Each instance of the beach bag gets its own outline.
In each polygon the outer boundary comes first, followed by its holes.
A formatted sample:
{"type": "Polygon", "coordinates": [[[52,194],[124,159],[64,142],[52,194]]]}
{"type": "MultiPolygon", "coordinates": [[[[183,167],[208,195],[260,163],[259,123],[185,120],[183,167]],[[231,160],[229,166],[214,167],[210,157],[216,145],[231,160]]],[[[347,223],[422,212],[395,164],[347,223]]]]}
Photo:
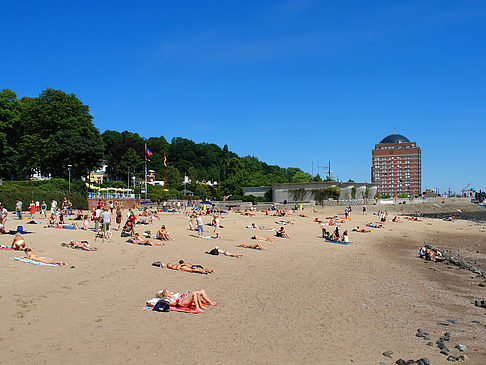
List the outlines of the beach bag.
{"type": "Polygon", "coordinates": [[[170,304],[166,300],[160,299],[155,305],[152,310],[154,311],[163,312],[170,312],[170,304]]]}

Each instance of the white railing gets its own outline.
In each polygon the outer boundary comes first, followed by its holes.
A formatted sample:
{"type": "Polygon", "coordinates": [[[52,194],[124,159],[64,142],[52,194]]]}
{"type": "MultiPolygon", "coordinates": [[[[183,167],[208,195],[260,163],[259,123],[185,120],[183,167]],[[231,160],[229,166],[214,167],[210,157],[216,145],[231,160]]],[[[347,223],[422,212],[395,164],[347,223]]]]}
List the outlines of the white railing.
{"type": "Polygon", "coordinates": [[[100,199],[104,200],[107,199],[111,199],[115,200],[118,199],[122,200],[135,199],[140,199],[140,194],[136,194],[118,193],[90,193],[92,192],[88,193],[88,198],[91,199],[100,199]]]}

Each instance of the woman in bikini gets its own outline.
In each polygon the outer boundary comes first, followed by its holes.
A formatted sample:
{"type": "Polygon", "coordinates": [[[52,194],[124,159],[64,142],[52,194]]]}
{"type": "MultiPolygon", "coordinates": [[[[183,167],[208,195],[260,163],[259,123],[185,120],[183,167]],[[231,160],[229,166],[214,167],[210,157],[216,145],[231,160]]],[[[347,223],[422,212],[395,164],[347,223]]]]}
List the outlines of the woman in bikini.
{"type": "Polygon", "coordinates": [[[263,250],[266,249],[260,244],[259,243],[255,244],[252,245],[243,243],[239,247],[249,248],[263,250]]]}
{"type": "Polygon", "coordinates": [[[156,294],[158,298],[164,299],[170,303],[170,305],[181,307],[185,307],[194,306],[198,312],[204,311],[202,310],[206,309],[202,306],[203,302],[207,303],[214,306],[218,304],[217,302],[211,300],[204,289],[196,291],[187,291],[183,294],[177,295],[172,294],[167,288],[162,291],[156,294]]]}
{"type": "Polygon", "coordinates": [[[26,256],[27,254],[27,259],[31,259],[30,260],[39,262],[47,264],[62,265],[67,265],[67,263],[65,262],[55,261],[44,257],[40,257],[36,255],[35,254],[30,248],[26,248],[25,250],[26,256]]]}
{"type": "Polygon", "coordinates": [[[182,264],[172,264],[168,263],[166,266],[168,268],[174,270],[196,273],[205,274],[212,273],[215,271],[213,270],[209,270],[205,269],[200,265],[193,265],[186,263],[183,262],[182,264]]]}
{"type": "Polygon", "coordinates": [[[129,239],[129,242],[136,244],[147,245],[153,246],[156,245],[164,245],[164,243],[156,242],[149,240],[151,239],[141,237],[139,234],[140,233],[135,233],[134,237],[129,239]]]}
{"type": "Polygon", "coordinates": [[[256,240],[262,241],[265,242],[269,242],[273,243],[274,242],[272,238],[270,237],[265,237],[267,238],[256,236],[258,235],[255,235],[251,237],[251,239],[256,240]]]}
{"type": "Polygon", "coordinates": [[[158,239],[167,241],[171,239],[168,233],[167,233],[165,225],[161,225],[163,226],[158,230],[156,235],[158,239]]]}
{"type": "Polygon", "coordinates": [[[69,244],[69,246],[73,248],[77,248],[82,249],[88,251],[97,251],[97,248],[91,247],[89,243],[86,241],[77,241],[71,240],[69,244]]]}
{"type": "Polygon", "coordinates": [[[16,250],[24,250],[25,248],[25,242],[21,234],[20,233],[16,233],[13,240],[11,247],[11,249],[16,250]]]}
{"type": "Polygon", "coordinates": [[[290,239],[290,238],[286,231],[284,227],[283,226],[276,232],[276,236],[282,238],[286,238],[290,239]]]}

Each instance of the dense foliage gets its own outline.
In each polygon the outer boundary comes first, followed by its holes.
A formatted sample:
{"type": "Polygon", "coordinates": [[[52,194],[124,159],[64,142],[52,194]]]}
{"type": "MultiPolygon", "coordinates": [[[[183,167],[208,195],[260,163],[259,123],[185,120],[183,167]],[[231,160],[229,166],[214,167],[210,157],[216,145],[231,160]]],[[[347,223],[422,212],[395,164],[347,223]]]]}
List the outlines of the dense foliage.
{"type": "Polygon", "coordinates": [[[50,209],[51,198],[57,200],[60,205],[65,196],[73,203],[73,207],[77,209],[88,209],[87,194],[87,189],[84,183],[80,179],[72,181],[71,186],[71,190],[69,193],[69,182],[63,179],[52,179],[43,181],[4,181],[0,187],[0,202],[10,211],[14,210],[16,198],[23,202],[23,209],[26,210],[32,200],[41,202],[45,201],[50,209]]]}
{"type": "Polygon", "coordinates": [[[191,182],[185,187],[197,196],[221,199],[225,196],[241,197],[243,186],[262,186],[276,183],[322,181],[319,176],[313,177],[297,168],[285,168],[269,165],[252,156],[241,157],[230,151],[227,145],[222,148],[214,144],[196,143],[188,139],[177,137],[168,142],[163,136],[144,138],[136,133],[126,131],[122,132],[108,130],[101,134],[93,124],[88,106],[84,105],[75,95],[52,89],[46,89],[37,97],[24,97],[19,100],[13,91],[5,89],[0,92],[0,178],[7,180],[20,180],[29,179],[36,171],[57,178],[68,178],[68,165],[72,165],[71,170],[71,178],[76,179],[100,167],[102,161],[107,162],[107,172],[111,181],[117,181],[117,186],[123,186],[129,176],[144,177],[145,143],[152,153],[147,169],[153,170],[157,180],[164,180],[168,191],[157,187],[148,189],[153,198],[164,198],[183,195],[183,177],[187,175],[191,182]],[[218,183],[214,187],[202,184],[209,181],[218,183]]]}

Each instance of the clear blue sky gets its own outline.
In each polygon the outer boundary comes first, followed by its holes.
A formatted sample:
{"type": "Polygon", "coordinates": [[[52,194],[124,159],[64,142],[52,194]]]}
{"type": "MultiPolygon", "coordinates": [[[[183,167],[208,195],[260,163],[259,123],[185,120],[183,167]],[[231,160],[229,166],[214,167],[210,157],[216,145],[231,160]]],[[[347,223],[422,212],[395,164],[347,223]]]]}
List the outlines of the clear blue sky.
{"type": "Polygon", "coordinates": [[[482,1],[321,1],[301,0],[261,1],[78,1],[12,1],[2,4],[0,27],[3,40],[0,52],[0,87],[14,90],[20,96],[35,96],[48,86],[75,94],[88,105],[98,129],[130,130],[145,136],[185,137],[197,141],[226,145],[240,155],[253,155],[270,164],[299,167],[310,173],[312,164],[329,160],[341,180],[370,181],[371,148],[394,129],[422,147],[423,188],[436,187],[458,191],[470,182],[475,187],[486,188],[485,152],[486,136],[486,3],[482,1]]]}

